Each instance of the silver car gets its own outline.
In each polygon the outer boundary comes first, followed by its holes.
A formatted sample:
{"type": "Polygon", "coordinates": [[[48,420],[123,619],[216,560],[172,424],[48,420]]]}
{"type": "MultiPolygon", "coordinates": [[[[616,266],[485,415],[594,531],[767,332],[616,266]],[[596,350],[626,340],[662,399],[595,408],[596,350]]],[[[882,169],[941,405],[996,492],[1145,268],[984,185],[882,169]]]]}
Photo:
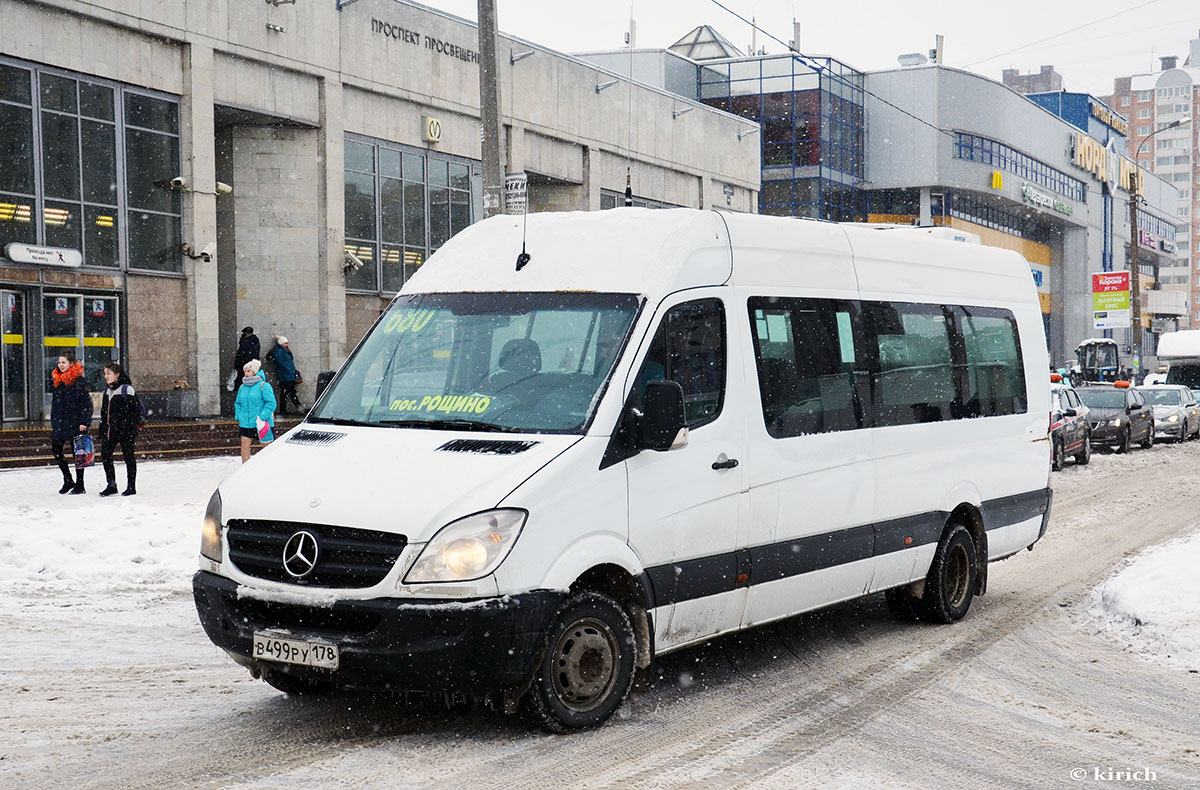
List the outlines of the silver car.
{"type": "Polygon", "coordinates": [[[1200,437],[1200,407],[1192,391],[1185,385],[1145,385],[1137,388],[1153,410],[1155,438],[1167,438],[1182,442],[1194,436],[1200,437]]]}

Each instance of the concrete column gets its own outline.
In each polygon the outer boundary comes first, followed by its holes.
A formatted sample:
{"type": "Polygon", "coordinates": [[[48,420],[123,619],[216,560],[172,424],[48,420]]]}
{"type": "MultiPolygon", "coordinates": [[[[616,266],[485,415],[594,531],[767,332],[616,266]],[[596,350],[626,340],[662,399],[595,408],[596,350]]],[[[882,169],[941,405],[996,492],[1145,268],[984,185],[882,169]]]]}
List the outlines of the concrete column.
{"type": "Polygon", "coordinates": [[[507,134],[507,147],[504,163],[506,173],[519,173],[524,171],[526,166],[525,147],[525,131],[523,127],[512,125],[506,126],[507,134]]]}
{"type": "Polygon", "coordinates": [[[601,207],[600,183],[594,172],[592,150],[588,145],[581,146],[582,165],[581,210],[598,211],[601,207]]]}
{"type": "Polygon", "coordinates": [[[921,227],[928,227],[932,225],[931,188],[927,187],[921,187],[919,194],[919,223],[921,227]]]}
{"type": "MultiPolygon", "coordinates": [[[[344,163],[343,87],[340,82],[324,79],[320,83],[320,100],[321,127],[318,147],[322,164],[318,176],[318,217],[325,231],[319,235],[318,248],[319,352],[322,369],[336,369],[345,361],[347,354],[347,312],[345,281],[343,270],[345,238],[344,163]]],[[[317,371],[313,371],[305,381],[315,385],[317,371]]]]}
{"type": "Polygon", "coordinates": [[[1098,242],[1093,242],[1094,250],[1089,250],[1089,237],[1097,237],[1097,233],[1089,233],[1086,227],[1074,227],[1063,232],[1063,274],[1062,308],[1063,324],[1061,337],[1052,337],[1051,354],[1057,354],[1064,359],[1074,359],[1074,347],[1083,339],[1102,335],[1102,331],[1093,329],[1092,316],[1091,272],[1100,270],[1100,251],[1098,242]]]}
{"type": "MultiPolygon", "coordinates": [[[[213,49],[199,44],[189,44],[184,55],[183,92],[181,100],[181,145],[189,188],[185,193],[183,204],[183,240],[198,250],[216,241],[215,144],[213,93],[213,49]]],[[[219,413],[219,394],[220,376],[217,261],[184,258],[184,272],[187,278],[187,334],[190,351],[186,379],[199,392],[199,414],[210,415],[219,413]]]]}

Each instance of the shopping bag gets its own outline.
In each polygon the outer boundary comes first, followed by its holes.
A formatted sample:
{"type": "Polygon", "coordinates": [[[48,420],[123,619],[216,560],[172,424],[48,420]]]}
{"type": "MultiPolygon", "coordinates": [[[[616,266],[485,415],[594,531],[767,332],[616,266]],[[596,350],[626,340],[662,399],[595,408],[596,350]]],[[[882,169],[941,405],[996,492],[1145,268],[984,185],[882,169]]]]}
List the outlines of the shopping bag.
{"type": "Polygon", "coordinates": [[[264,443],[268,443],[274,440],[271,424],[261,418],[256,418],[256,427],[259,440],[264,443]]]}
{"type": "Polygon", "coordinates": [[[237,381],[241,372],[235,369],[231,371],[226,381],[226,391],[232,392],[235,390],[237,381]]]}
{"type": "Polygon", "coordinates": [[[81,434],[74,438],[73,446],[76,470],[81,470],[94,465],[94,443],[92,437],[87,434],[81,434]]]}

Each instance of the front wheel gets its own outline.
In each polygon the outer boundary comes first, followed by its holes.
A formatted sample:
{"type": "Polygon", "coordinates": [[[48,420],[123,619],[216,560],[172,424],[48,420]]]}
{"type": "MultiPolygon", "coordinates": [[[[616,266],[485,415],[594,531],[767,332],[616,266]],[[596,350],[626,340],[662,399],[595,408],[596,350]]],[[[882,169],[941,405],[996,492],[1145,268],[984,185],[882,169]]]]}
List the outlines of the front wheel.
{"type": "Polygon", "coordinates": [[[1148,430],[1147,435],[1144,441],[1142,441],[1140,446],[1144,449],[1151,449],[1153,446],[1155,438],[1154,433],[1154,426],[1151,425],[1148,430]]]}
{"type": "Polygon", "coordinates": [[[627,614],[616,602],[604,595],[588,592],[570,597],[558,611],[548,632],[545,650],[526,700],[533,716],[544,727],[552,732],[561,733],[598,726],[608,719],[621,704],[629,692],[634,679],[635,645],[633,629],[627,614]]]}
{"type": "Polygon", "coordinates": [[[926,581],[922,602],[924,606],[924,617],[929,622],[946,624],[960,620],[968,610],[974,595],[976,552],[974,542],[967,528],[960,524],[952,524],[938,545],[926,581]]]}
{"type": "Polygon", "coordinates": [[[1127,426],[1123,432],[1120,440],[1115,451],[1119,454],[1127,453],[1130,448],[1132,440],[1131,435],[1131,429],[1127,426]]]}
{"type": "Polygon", "coordinates": [[[1077,465],[1086,465],[1090,463],[1091,455],[1091,438],[1089,433],[1084,439],[1082,448],[1075,458],[1077,465]]]}

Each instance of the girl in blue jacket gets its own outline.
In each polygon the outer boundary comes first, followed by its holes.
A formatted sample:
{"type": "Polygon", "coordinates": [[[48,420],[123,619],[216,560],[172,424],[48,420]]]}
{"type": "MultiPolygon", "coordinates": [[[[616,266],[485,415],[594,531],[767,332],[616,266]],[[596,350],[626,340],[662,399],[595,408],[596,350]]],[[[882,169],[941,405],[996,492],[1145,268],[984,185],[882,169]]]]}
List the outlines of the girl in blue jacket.
{"type": "Polygon", "coordinates": [[[238,423],[241,448],[241,459],[243,463],[250,459],[252,439],[260,439],[257,424],[259,419],[268,424],[268,431],[261,441],[268,442],[274,438],[270,430],[273,426],[274,413],[277,404],[273,389],[267,385],[260,374],[261,362],[257,359],[248,361],[243,368],[244,377],[235,399],[235,415],[238,423]]]}

